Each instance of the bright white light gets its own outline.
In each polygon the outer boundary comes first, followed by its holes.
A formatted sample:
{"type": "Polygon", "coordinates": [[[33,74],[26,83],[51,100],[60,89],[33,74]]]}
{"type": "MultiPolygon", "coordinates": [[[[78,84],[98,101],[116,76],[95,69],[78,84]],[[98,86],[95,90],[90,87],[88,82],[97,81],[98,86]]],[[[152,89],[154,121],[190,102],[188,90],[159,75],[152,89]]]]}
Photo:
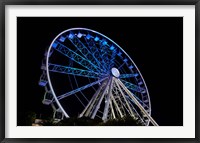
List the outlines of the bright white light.
{"type": "Polygon", "coordinates": [[[119,70],[116,68],[112,68],[111,71],[112,75],[116,77],[119,77],[120,75],[119,70]]]}

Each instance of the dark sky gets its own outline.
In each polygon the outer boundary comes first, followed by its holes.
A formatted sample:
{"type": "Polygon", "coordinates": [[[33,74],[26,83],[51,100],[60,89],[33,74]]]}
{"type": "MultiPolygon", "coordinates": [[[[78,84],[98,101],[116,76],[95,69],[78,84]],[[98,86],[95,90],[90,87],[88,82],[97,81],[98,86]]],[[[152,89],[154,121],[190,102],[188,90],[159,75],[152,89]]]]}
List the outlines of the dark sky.
{"type": "Polygon", "coordinates": [[[114,18],[96,18],[92,17],[88,18],[72,17],[52,18],[54,17],[44,18],[45,17],[40,18],[36,17],[34,18],[18,17],[17,20],[17,89],[17,112],[21,114],[25,113],[27,111],[33,111],[39,114],[43,114],[51,112],[51,108],[42,104],[42,100],[44,93],[44,88],[40,87],[38,84],[39,79],[42,72],[40,68],[44,53],[46,48],[48,48],[54,38],[61,32],[67,29],[75,27],[83,27],[95,30],[105,35],[114,41],[126,51],[138,67],[143,76],[148,88],[150,96],[152,108],[152,116],[160,126],[179,126],[183,125],[183,19],[176,17],[172,18],[168,17],[163,18],[159,17],[154,18],[152,17],[135,18],[137,17],[122,18],[118,17],[114,18]]]}

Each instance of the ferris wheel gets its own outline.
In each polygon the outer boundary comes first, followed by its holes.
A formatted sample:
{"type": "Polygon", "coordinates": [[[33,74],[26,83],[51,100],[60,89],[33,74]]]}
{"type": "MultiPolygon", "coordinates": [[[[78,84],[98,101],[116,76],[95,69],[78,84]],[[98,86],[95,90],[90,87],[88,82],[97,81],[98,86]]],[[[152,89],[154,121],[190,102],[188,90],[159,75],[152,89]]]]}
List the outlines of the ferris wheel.
{"type": "Polygon", "coordinates": [[[138,68],[130,57],[122,48],[109,38],[99,32],[85,28],[72,28],[62,32],[58,35],[57,35],[44,55],[41,68],[43,72],[40,78],[39,85],[45,87],[45,92],[43,101],[43,104],[52,106],[54,113],[53,115],[54,119],[61,120],[64,118],[68,118],[72,116],[84,117],[90,117],[91,119],[100,118],[105,122],[111,119],[115,119],[122,118],[126,116],[129,116],[140,121],[145,125],[148,126],[150,122],[155,126],[159,126],[151,116],[151,105],[148,90],[144,80],[138,68]]]}

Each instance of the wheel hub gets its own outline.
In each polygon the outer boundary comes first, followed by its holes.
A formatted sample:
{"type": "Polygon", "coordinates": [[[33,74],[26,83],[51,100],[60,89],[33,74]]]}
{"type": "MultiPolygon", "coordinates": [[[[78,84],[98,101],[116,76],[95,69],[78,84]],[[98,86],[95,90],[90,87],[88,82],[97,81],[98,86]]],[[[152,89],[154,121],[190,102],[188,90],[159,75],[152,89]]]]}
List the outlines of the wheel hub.
{"type": "Polygon", "coordinates": [[[118,78],[120,75],[120,73],[118,69],[117,68],[113,68],[112,67],[111,72],[113,76],[118,78]]]}

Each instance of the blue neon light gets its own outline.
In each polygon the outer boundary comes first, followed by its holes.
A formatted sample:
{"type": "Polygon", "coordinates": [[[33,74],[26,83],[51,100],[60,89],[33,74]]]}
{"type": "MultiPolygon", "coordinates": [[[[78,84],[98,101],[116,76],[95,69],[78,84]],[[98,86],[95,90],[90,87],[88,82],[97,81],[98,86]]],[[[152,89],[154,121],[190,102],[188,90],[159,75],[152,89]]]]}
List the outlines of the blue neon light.
{"type": "Polygon", "coordinates": [[[100,72],[100,70],[96,70],[99,68],[91,62],[92,61],[87,60],[83,57],[78,54],[70,49],[64,45],[57,41],[54,42],[58,45],[60,45],[55,47],[54,48],[54,49],[66,56],[77,63],[81,65],[87,69],[95,71],[100,72]]]}
{"type": "Polygon", "coordinates": [[[71,32],[68,37],[71,39],[73,39],[74,36],[71,32]]]}
{"type": "Polygon", "coordinates": [[[112,46],[111,45],[110,50],[114,50],[115,48],[116,47],[112,46]]]}
{"type": "Polygon", "coordinates": [[[123,61],[126,62],[129,60],[125,58],[123,61]]]}
{"type": "Polygon", "coordinates": [[[81,52],[84,57],[94,65],[95,65],[96,68],[100,70],[97,71],[99,72],[103,70],[99,68],[100,62],[101,61],[98,61],[96,57],[89,51],[91,50],[87,50],[89,49],[85,46],[86,45],[82,43],[78,38],[74,37],[73,39],[69,39],[71,42],[77,49],[78,50],[81,52]]]}
{"type": "Polygon", "coordinates": [[[93,78],[98,78],[102,76],[106,76],[104,74],[96,72],[85,70],[80,69],[71,67],[65,66],[54,64],[49,63],[49,71],[54,72],[66,74],[70,74],[73,75],[86,77],[93,78]]]}
{"type": "Polygon", "coordinates": [[[86,38],[89,39],[91,38],[91,35],[89,34],[87,34],[86,38]]]}
{"type": "Polygon", "coordinates": [[[106,45],[107,43],[107,41],[103,40],[102,43],[102,45],[106,45]]]}
{"type": "Polygon", "coordinates": [[[62,36],[61,36],[59,40],[62,42],[64,42],[66,38],[62,36]]]}
{"type": "Polygon", "coordinates": [[[123,54],[120,52],[116,55],[121,56],[123,54]]]}
{"type": "Polygon", "coordinates": [[[77,37],[80,38],[82,37],[82,34],[80,33],[78,33],[77,37]]]}
{"type": "Polygon", "coordinates": [[[99,37],[95,37],[94,40],[97,42],[99,39],[99,37]]]}
{"type": "Polygon", "coordinates": [[[123,83],[127,88],[140,93],[145,90],[145,89],[131,83],[121,79],[121,80],[123,83]]]}
{"type": "Polygon", "coordinates": [[[133,65],[129,66],[129,69],[132,69],[133,67],[133,65]]]}
{"type": "Polygon", "coordinates": [[[56,48],[58,44],[54,42],[52,46],[54,48],[56,48]]]}

